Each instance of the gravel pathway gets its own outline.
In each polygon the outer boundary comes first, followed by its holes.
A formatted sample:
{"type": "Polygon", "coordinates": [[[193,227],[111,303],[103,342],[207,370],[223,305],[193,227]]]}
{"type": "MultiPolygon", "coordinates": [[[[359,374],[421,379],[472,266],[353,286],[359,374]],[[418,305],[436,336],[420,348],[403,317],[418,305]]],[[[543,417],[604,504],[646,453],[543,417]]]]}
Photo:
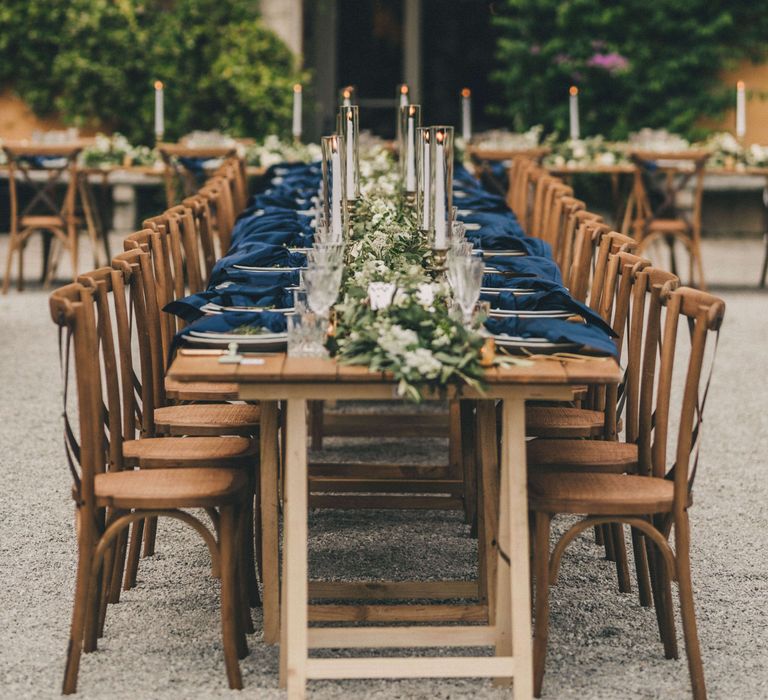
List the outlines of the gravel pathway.
{"type": "MultiPolygon", "coordinates": [[[[763,246],[754,241],[707,242],[705,267],[729,305],[707,411],[702,459],[692,512],[694,581],[706,676],[711,698],[768,698],[768,548],[766,544],[768,485],[768,414],[765,410],[768,328],[765,293],[739,288],[756,280],[763,246]]],[[[0,373],[0,468],[2,472],[0,550],[0,698],[55,698],[59,694],[71,610],[75,552],[70,485],[63,455],[60,415],[60,388],[55,332],[47,311],[47,294],[33,287],[0,299],[2,366],[0,373]]],[[[125,594],[120,604],[110,607],[106,632],[97,653],[83,656],[79,685],[81,698],[144,698],[285,697],[277,687],[278,649],[261,644],[259,631],[249,639],[251,655],[242,662],[245,690],[236,695],[227,690],[219,634],[217,581],[211,579],[202,540],[179,524],[162,522],[156,556],[141,563],[138,588],[125,594]]],[[[547,699],[684,698],[690,694],[686,662],[663,660],[653,611],[639,608],[635,594],[618,594],[612,565],[601,558],[590,537],[582,537],[565,556],[560,585],[552,591],[551,633],[545,689],[547,699]]],[[[390,578],[472,577],[475,547],[457,513],[323,512],[312,514],[311,572],[318,577],[354,579],[374,575],[390,578]]],[[[509,695],[480,680],[416,680],[412,681],[311,682],[311,698],[501,698],[509,695]]],[[[364,444],[335,439],[328,446],[337,456],[408,457],[411,449],[390,440],[364,444]]],[[[421,459],[429,459],[446,447],[438,440],[423,440],[412,447],[421,459]]],[[[31,246],[28,259],[36,265],[39,257],[31,246]]],[[[260,612],[255,612],[256,629],[260,629],[260,612]]]]}

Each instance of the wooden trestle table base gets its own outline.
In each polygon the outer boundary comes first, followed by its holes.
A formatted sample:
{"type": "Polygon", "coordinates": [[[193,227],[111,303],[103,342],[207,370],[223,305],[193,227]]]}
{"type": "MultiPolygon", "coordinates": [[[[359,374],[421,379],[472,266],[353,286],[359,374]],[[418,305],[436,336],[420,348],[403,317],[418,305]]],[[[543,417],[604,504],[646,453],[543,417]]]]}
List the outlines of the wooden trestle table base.
{"type": "MultiPolygon", "coordinates": [[[[519,700],[532,698],[532,657],[525,430],[525,400],[570,400],[573,386],[590,383],[609,384],[619,381],[619,369],[612,359],[597,358],[580,361],[534,360],[530,365],[493,368],[486,373],[487,390],[483,395],[464,388],[459,398],[477,402],[478,471],[482,475],[479,514],[484,524],[480,537],[480,594],[487,600],[487,615],[469,617],[469,621],[480,619],[484,624],[329,627],[310,627],[310,621],[330,618],[310,613],[309,597],[343,597],[347,592],[358,598],[367,585],[308,582],[307,400],[389,400],[398,399],[392,378],[360,367],[341,366],[332,360],[288,358],[284,355],[263,356],[263,364],[220,364],[217,357],[179,354],[169,369],[169,377],[180,382],[218,381],[238,383],[240,399],[261,403],[261,509],[277,516],[278,402],[283,402],[286,415],[283,515],[282,607],[278,602],[278,555],[277,528],[271,528],[273,541],[265,541],[263,555],[265,641],[281,640],[281,678],[291,699],[304,698],[307,679],[446,677],[491,677],[503,684],[513,683],[514,696],[519,700]],[[312,658],[309,649],[408,648],[417,647],[494,647],[495,656],[312,658]],[[497,439],[495,402],[502,402],[500,469],[496,470],[497,439]]],[[[436,598],[434,585],[426,592],[415,582],[396,584],[384,594],[370,583],[371,598],[436,598]]],[[[473,582],[443,584],[461,597],[473,589],[473,582]]],[[[446,618],[429,616],[428,612],[411,620],[428,622],[446,618]]]]}

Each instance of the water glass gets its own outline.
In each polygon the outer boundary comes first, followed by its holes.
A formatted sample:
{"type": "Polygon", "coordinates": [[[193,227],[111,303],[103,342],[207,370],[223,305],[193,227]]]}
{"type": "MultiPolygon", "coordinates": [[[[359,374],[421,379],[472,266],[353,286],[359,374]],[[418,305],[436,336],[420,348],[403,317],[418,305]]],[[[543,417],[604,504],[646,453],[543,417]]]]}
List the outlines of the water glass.
{"type": "Polygon", "coordinates": [[[316,265],[312,264],[303,273],[303,279],[307,292],[307,302],[310,309],[320,316],[327,318],[330,309],[338,297],[343,268],[342,266],[316,265]]]}
{"type": "Polygon", "coordinates": [[[328,327],[328,320],[310,311],[292,313],[286,316],[287,326],[287,353],[289,357],[316,357],[325,358],[329,356],[325,345],[328,327]]]}
{"type": "Polygon", "coordinates": [[[454,297],[462,312],[463,320],[466,325],[471,325],[473,311],[479,298],[485,265],[482,257],[468,256],[452,256],[449,262],[449,281],[453,287],[454,297]]]}

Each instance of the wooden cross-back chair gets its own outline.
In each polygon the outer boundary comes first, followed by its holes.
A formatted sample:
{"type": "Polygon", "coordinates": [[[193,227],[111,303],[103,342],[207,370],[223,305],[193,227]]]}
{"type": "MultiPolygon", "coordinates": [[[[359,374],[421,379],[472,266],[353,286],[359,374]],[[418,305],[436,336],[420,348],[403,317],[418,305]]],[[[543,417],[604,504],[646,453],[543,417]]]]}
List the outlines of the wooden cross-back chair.
{"type": "MultiPolygon", "coordinates": [[[[535,628],[534,633],[534,690],[537,697],[541,695],[548,633],[549,586],[556,583],[562,554],[569,543],[581,532],[596,525],[617,523],[630,525],[646,543],[658,625],[667,658],[678,658],[670,581],[678,582],[681,615],[693,695],[698,700],[707,698],[696,623],[690,567],[690,531],[688,515],[698,463],[701,421],[712,371],[703,372],[708,336],[719,333],[726,306],[720,299],[695,289],[683,288],[670,292],[657,285],[648,298],[642,360],[635,369],[642,379],[635,414],[628,422],[628,431],[636,432],[638,443],[638,469],[631,475],[584,470],[577,473],[532,473],[529,479],[529,507],[534,513],[535,628]],[[684,352],[678,347],[678,330],[681,323],[688,325],[690,346],[684,366],[683,392],[674,412],[680,420],[672,451],[669,447],[674,365],[683,363],[684,352]],[[552,518],[560,513],[587,516],[570,527],[550,551],[550,531],[552,518]],[[674,551],[668,541],[673,527],[675,542],[674,551]]],[[[714,348],[710,354],[714,362],[714,348]]]]}
{"type": "Polygon", "coordinates": [[[527,234],[530,230],[530,223],[529,219],[533,196],[532,191],[533,178],[543,171],[537,163],[526,157],[520,157],[514,159],[509,172],[509,189],[507,199],[508,204],[517,218],[520,225],[527,234]]]}
{"type": "Polygon", "coordinates": [[[558,256],[558,249],[565,236],[565,230],[568,226],[571,215],[580,208],[584,208],[584,203],[573,198],[573,192],[571,188],[564,184],[556,188],[551,210],[546,215],[540,236],[543,240],[549,244],[556,263],[558,256]]]}
{"type": "Polygon", "coordinates": [[[214,266],[218,257],[214,240],[212,219],[208,199],[203,196],[197,194],[184,200],[183,205],[188,209],[188,216],[192,219],[191,223],[187,220],[185,225],[189,227],[194,225],[194,230],[198,238],[201,261],[201,276],[203,284],[203,289],[207,287],[214,266]]]}
{"type": "Polygon", "coordinates": [[[677,240],[682,243],[689,255],[689,283],[705,289],[705,283],[701,250],[703,183],[706,163],[710,153],[702,150],[663,153],[636,151],[631,154],[635,167],[632,193],[625,214],[622,232],[634,235],[643,251],[654,241],[663,240],[669,245],[671,270],[677,274],[677,268],[674,245],[677,240]],[[690,207],[682,205],[681,194],[692,187],[692,199],[690,207]]]}
{"type": "Polygon", "coordinates": [[[77,509],[78,562],[72,619],[63,686],[64,694],[75,693],[82,651],[94,651],[104,628],[108,600],[119,584],[127,527],[148,517],[173,517],[196,529],[210,549],[214,574],[221,577],[222,636],[228,680],[231,688],[242,688],[238,659],[248,654],[245,632],[250,618],[242,581],[245,561],[242,551],[244,519],[251,488],[248,472],[211,461],[196,468],[188,468],[181,459],[168,458],[156,468],[134,469],[130,464],[125,446],[145,441],[127,439],[132,430],[138,429],[133,405],[133,386],[120,388],[126,357],[115,349],[115,336],[124,334],[126,315],[121,308],[121,274],[106,268],[92,274],[92,288],[75,282],[53,293],[50,300],[51,316],[60,329],[65,415],[67,409],[71,351],[73,347],[79,421],[79,441],[68,419],[66,423],[66,452],[74,483],[73,494],[77,509]],[[187,511],[193,508],[205,508],[215,516],[217,533],[213,533],[196,517],[187,511]],[[115,325],[112,309],[121,317],[115,325]]]}
{"type": "Polygon", "coordinates": [[[573,190],[567,186],[558,178],[550,175],[544,170],[539,176],[536,182],[533,204],[530,219],[530,228],[526,230],[529,235],[539,238],[546,238],[549,220],[555,209],[555,199],[560,196],[573,194],[573,190]]]}
{"type": "Polygon", "coordinates": [[[248,192],[246,167],[244,159],[234,156],[227,158],[217,170],[213,173],[213,177],[222,177],[226,179],[230,188],[232,201],[235,212],[239,213],[247,206],[248,192]]]}
{"type": "MultiPolygon", "coordinates": [[[[124,417],[124,430],[121,441],[113,443],[120,449],[120,461],[128,467],[155,468],[167,465],[190,467],[221,464],[253,471],[258,446],[250,437],[254,430],[207,430],[214,409],[166,406],[162,380],[164,369],[156,323],[156,313],[153,304],[147,302],[155,293],[147,253],[132,251],[117,257],[117,276],[110,267],[79,275],[78,282],[95,290],[98,299],[104,294],[109,296],[115,330],[111,335],[106,324],[100,325],[102,349],[119,361],[119,374],[105,383],[105,392],[120,399],[119,410],[110,409],[111,415],[124,417]]],[[[134,528],[124,585],[126,589],[135,585],[143,524],[141,520],[134,528]]],[[[154,523],[145,540],[145,554],[152,554],[154,546],[154,523]]],[[[119,575],[115,576],[110,598],[115,602],[119,597],[119,575]]],[[[110,320],[107,308],[102,316],[110,320]]],[[[233,424],[238,416],[232,415],[233,424]]]]}
{"type": "Polygon", "coordinates": [[[166,191],[167,207],[172,207],[179,203],[180,199],[192,195],[212,172],[221,165],[221,161],[230,157],[236,157],[236,146],[214,146],[196,147],[188,146],[182,143],[159,143],[157,149],[165,165],[164,178],[166,191]],[[208,162],[215,163],[214,167],[206,167],[208,162]]]}
{"type": "Polygon", "coordinates": [[[51,254],[50,244],[52,236],[68,251],[72,262],[73,276],[77,276],[78,252],[78,224],[75,211],[77,191],[77,157],[82,149],[80,145],[32,144],[7,143],[2,147],[8,160],[10,209],[10,234],[3,286],[3,295],[9,290],[14,255],[18,256],[17,289],[23,291],[23,254],[29,239],[35,232],[43,232],[43,280],[48,284],[53,276],[55,255],[51,254]],[[17,178],[33,189],[34,195],[24,208],[20,208],[17,178]],[[59,199],[55,189],[63,184],[65,188],[64,197],[59,199]],[[43,178],[42,185],[35,176],[43,178]]]}
{"type": "Polygon", "coordinates": [[[210,230],[214,236],[218,239],[220,256],[225,254],[231,248],[231,237],[236,218],[232,196],[232,192],[226,179],[221,177],[209,179],[202,188],[198,191],[198,195],[205,198],[208,202],[210,230]]]}

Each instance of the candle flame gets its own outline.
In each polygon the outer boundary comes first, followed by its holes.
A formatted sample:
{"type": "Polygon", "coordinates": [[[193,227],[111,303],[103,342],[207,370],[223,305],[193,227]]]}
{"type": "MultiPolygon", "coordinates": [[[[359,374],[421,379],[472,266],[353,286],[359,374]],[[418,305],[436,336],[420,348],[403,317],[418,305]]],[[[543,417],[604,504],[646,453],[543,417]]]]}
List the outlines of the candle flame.
{"type": "Polygon", "coordinates": [[[404,95],[407,95],[409,91],[408,85],[404,84],[400,86],[400,93],[404,95]]]}
{"type": "Polygon", "coordinates": [[[423,138],[426,144],[430,142],[430,133],[428,129],[426,129],[422,132],[423,134],[423,138]]]}
{"type": "Polygon", "coordinates": [[[351,97],[351,88],[346,86],[343,90],[343,96],[346,100],[347,99],[351,97]]]}
{"type": "Polygon", "coordinates": [[[410,105],[409,108],[409,116],[413,117],[416,113],[416,106],[414,105],[410,105]]]}
{"type": "Polygon", "coordinates": [[[471,90],[466,87],[461,90],[461,96],[464,98],[469,98],[471,95],[471,90]]]}
{"type": "Polygon", "coordinates": [[[579,92],[578,87],[574,86],[571,86],[569,90],[569,94],[572,96],[574,96],[578,95],[579,92]]]}
{"type": "Polygon", "coordinates": [[[154,82],[154,88],[157,90],[159,90],[163,89],[164,86],[162,81],[158,80],[154,82]]]}
{"type": "Polygon", "coordinates": [[[436,130],[436,141],[439,143],[443,143],[443,142],[445,138],[445,134],[442,130],[438,130],[437,132],[436,130]]]}
{"type": "Polygon", "coordinates": [[[737,89],[740,90],[744,90],[745,88],[745,82],[741,80],[737,81],[737,89]]]}
{"type": "Polygon", "coordinates": [[[296,93],[301,93],[302,91],[302,85],[298,83],[295,83],[293,87],[293,91],[296,93]]]}

